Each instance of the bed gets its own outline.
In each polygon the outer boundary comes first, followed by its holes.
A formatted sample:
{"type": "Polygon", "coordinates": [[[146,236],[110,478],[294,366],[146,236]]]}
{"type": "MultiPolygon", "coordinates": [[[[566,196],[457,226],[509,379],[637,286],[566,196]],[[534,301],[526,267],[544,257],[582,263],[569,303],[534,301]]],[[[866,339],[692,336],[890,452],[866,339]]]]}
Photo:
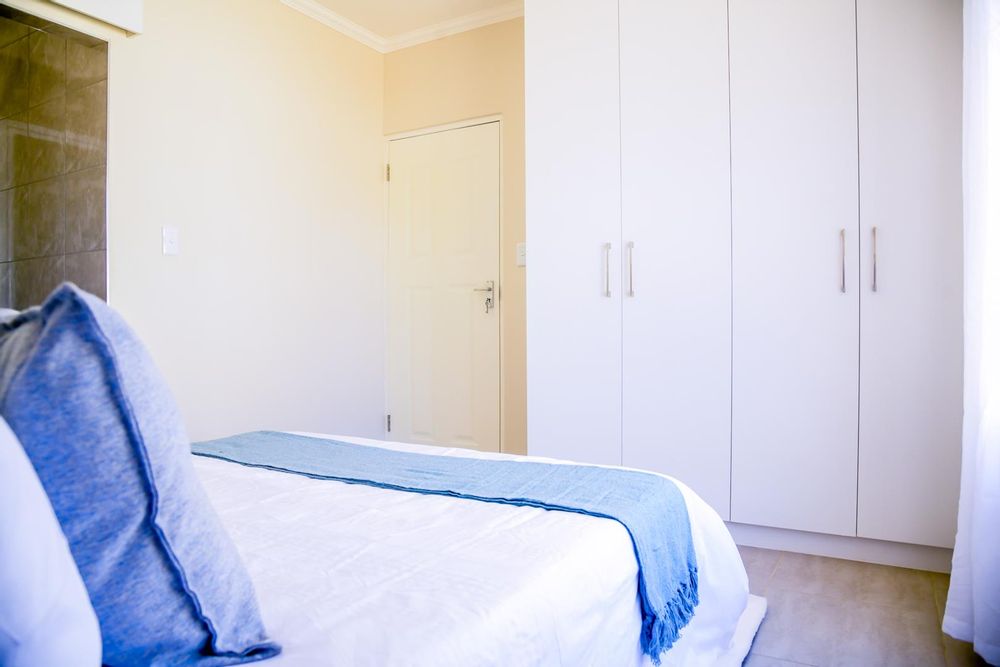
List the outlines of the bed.
{"type": "MultiPolygon", "coordinates": [[[[65,283],[37,307],[0,320],[0,386],[9,451],[25,453],[36,472],[37,497],[62,548],[62,575],[76,577],[75,616],[53,615],[52,596],[32,579],[22,592],[35,609],[21,636],[46,638],[78,631],[93,655],[76,663],[187,665],[242,664],[262,660],[274,665],[648,665],[653,655],[667,665],[739,665],[747,654],[767,602],[750,594],[739,553],[719,516],[680,482],[625,470],[559,465],[567,462],[334,436],[260,432],[191,444],[168,388],[133,331],[104,302],[65,283]],[[191,455],[192,448],[210,457],[227,442],[237,462],[191,455]],[[255,467],[274,464],[301,474],[255,467]]],[[[18,563],[46,564],[34,571],[53,581],[50,558],[27,551],[18,563]]],[[[27,567],[0,572],[6,582],[19,580],[27,567]]],[[[17,664],[64,664],[62,659],[32,659],[17,664]]],[[[57,644],[38,640],[29,647],[43,652],[57,644]]],[[[7,605],[14,618],[25,617],[24,606],[7,605]]],[[[25,644],[0,640],[0,653],[25,644]]]]}
{"type": "MultiPolygon", "coordinates": [[[[584,515],[398,491],[312,478],[195,456],[195,469],[254,580],[267,629],[284,647],[272,665],[649,665],[639,645],[640,615],[637,593],[637,566],[628,532],[616,521],[584,515]]],[[[720,517],[694,493],[678,482],[687,506],[699,571],[700,603],[678,642],[661,658],[664,665],[740,665],[766,610],[765,599],[748,594],[747,579],[738,551],[720,517]]],[[[436,455],[505,459],[513,456],[338,436],[305,434],[363,445],[436,455]]]]}

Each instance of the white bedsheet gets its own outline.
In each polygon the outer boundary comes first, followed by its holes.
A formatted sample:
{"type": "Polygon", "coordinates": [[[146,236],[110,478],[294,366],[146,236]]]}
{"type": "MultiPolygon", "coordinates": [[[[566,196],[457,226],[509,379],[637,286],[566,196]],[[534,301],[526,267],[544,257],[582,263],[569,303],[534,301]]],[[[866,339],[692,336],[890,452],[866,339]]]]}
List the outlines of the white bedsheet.
{"type": "MultiPolygon", "coordinates": [[[[639,646],[640,614],[637,593],[637,567],[627,530],[615,521],[576,514],[379,489],[253,468],[197,456],[194,464],[214,505],[242,555],[254,581],[267,629],[284,648],[282,656],[267,663],[276,667],[296,665],[649,665],[639,646]]],[[[688,507],[699,570],[700,604],[677,644],[662,657],[665,665],[740,665],[764,613],[764,600],[748,595],[747,579],[738,551],[720,517],[683,484],[679,485],[688,507]]],[[[449,456],[524,458],[337,436],[319,436],[370,445],[449,456]]]]}

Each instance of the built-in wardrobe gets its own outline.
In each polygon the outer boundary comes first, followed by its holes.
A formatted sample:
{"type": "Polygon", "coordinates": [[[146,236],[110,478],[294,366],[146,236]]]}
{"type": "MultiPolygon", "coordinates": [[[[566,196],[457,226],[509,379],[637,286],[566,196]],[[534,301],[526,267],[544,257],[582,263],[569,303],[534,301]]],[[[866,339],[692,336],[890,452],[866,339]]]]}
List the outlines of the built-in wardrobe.
{"type": "Polygon", "coordinates": [[[648,469],[669,474],[690,485],[725,518],[736,523],[950,548],[956,521],[962,400],[961,0],[527,0],[525,11],[526,86],[528,443],[528,453],[648,469]]]}

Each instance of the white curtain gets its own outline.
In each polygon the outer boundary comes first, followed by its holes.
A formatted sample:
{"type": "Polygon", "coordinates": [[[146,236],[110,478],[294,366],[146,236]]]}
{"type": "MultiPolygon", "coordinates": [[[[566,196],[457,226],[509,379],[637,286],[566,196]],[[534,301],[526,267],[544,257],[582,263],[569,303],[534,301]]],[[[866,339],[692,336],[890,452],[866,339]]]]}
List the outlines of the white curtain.
{"type": "Polygon", "coordinates": [[[1000,664],[1000,0],[964,0],[964,157],[963,161],[965,276],[965,376],[962,474],[958,527],[951,581],[943,625],[944,632],[958,639],[973,642],[975,651],[992,664],[1000,664]]]}

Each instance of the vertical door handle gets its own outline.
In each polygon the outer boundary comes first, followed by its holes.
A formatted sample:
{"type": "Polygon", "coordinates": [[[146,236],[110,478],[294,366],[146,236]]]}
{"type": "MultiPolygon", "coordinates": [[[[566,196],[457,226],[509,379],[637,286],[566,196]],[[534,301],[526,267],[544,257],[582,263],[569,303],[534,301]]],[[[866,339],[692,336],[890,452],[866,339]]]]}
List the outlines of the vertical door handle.
{"type": "Polygon", "coordinates": [[[627,244],[627,262],[628,284],[628,288],[627,297],[635,297],[634,285],[633,264],[634,241],[627,244]]]}
{"type": "Polygon", "coordinates": [[[841,266],[841,279],[840,290],[842,293],[846,293],[846,230],[842,228],[840,231],[841,266]]]}
{"type": "Polygon", "coordinates": [[[611,291],[611,260],[610,260],[612,244],[610,242],[604,244],[604,276],[605,280],[604,291],[604,296],[609,298],[612,296],[611,291]]]}
{"type": "Polygon", "coordinates": [[[877,227],[873,226],[872,231],[872,292],[878,292],[878,279],[877,264],[878,260],[877,243],[877,227]]]}
{"type": "Polygon", "coordinates": [[[487,282],[487,287],[481,288],[474,288],[473,291],[480,292],[486,292],[487,294],[485,298],[485,310],[486,314],[489,314],[490,310],[494,307],[495,283],[492,279],[487,282]]]}

